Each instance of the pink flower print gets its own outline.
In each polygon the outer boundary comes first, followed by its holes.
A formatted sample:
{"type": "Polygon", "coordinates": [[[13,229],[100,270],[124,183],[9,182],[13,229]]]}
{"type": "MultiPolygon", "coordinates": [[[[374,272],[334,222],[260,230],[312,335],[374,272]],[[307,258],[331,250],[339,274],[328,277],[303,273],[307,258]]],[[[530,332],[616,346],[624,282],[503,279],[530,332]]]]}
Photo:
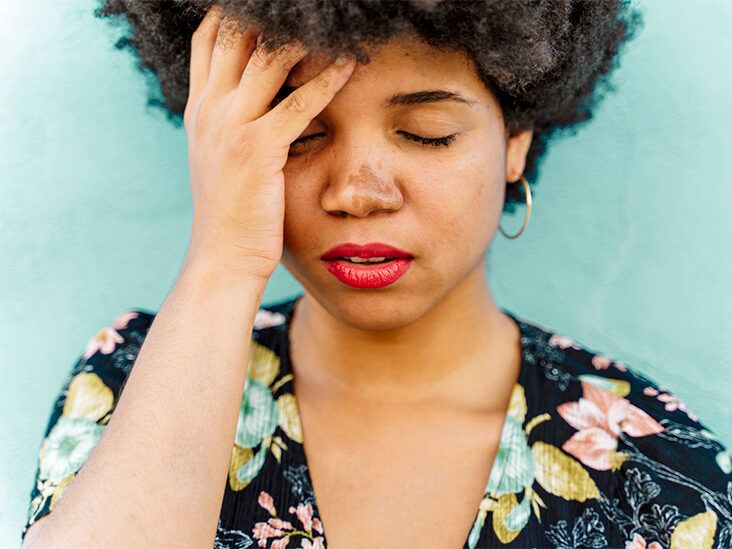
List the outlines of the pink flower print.
{"type": "Polygon", "coordinates": [[[138,317],[140,313],[133,311],[128,311],[119,315],[114,321],[111,326],[116,330],[121,330],[127,328],[129,321],[138,317]]]}
{"type": "Polygon", "coordinates": [[[266,522],[274,528],[282,530],[292,530],[293,528],[292,524],[289,522],[279,518],[271,518],[266,522]]]}
{"type": "Polygon", "coordinates": [[[642,536],[635,532],[633,539],[626,541],[625,548],[623,549],[664,549],[658,542],[653,542],[647,545],[646,540],[642,536]]]}
{"type": "Polygon", "coordinates": [[[612,363],[611,359],[606,356],[598,354],[595,354],[592,358],[591,362],[593,366],[596,370],[604,370],[608,368],[612,363]]]}
{"type": "Polygon", "coordinates": [[[286,318],[283,314],[276,312],[272,312],[265,309],[259,309],[255,315],[254,326],[255,329],[262,329],[281,325],[285,322],[286,318]]]}
{"type": "Polygon", "coordinates": [[[571,338],[555,333],[550,338],[547,343],[551,346],[559,347],[563,349],[570,347],[579,350],[579,346],[571,338]]]}
{"type": "Polygon", "coordinates": [[[301,546],[302,549],[325,549],[324,541],[323,537],[320,536],[316,538],[311,542],[309,539],[305,538],[302,539],[301,546]]]}
{"type": "MultiPolygon", "coordinates": [[[[253,530],[253,536],[260,541],[258,541],[258,547],[266,547],[268,538],[281,536],[285,533],[284,531],[273,527],[267,523],[263,522],[257,522],[253,530]]],[[[284,547],[287,546],[288,537],[284,537],[285,544],[284,547]]]]}
{"type": "Polygon", "coordinates": [[[313,505],[300,503],[296,507],[290,506],[288,511],[295,514],[297,518],[303,525],[302,529],[295,528],[292,523],[277,517],[277,513],[272,496],[265,491],[261,491],[258,498],[259,505],[268,511],[272,517],[266,522],[256,522],[253,532],[254,539],[258,539],[258,547],[266,547],[269,538],[279,537],[281,538],[273,541],[271,547],[283,549],[288,547],[289,539],[295,535],[303,536],[301,547],[320,549],[325,549],[324,538],[320,536],[313,538],[313,528],[322,535],[323,531],[322,522],[314,515],[313,505]]]}
{"type": "Polygon", "coordinates": [[[269,512],[272,516],[276,516],[276,511],[274,505],[272,496],[265,491],[261,491],[258,498],[258,504],[269,512]]]}
{"type": "Polygon", "coordinates": [[[583,395],[578,401],[563,403],[557,407],[557,411],[568,424],[579,430],[562,445],[562,449],[574,456],[586,465],[597,470],[615,469],[621,462],[616,451],[618,435],[623,431],[633,437],[655,434],[665,430],[658,422],[642,410],[633,405],[626,399],[582,381],[583,395]]]}
{"type": "Polygon", "coordinates": [[[313,513],[313,509],[311,504],[304,505],[299,503],[296,509],[290,506],[289,511],[291,513],[295,512],[297,517],[303,525],[303,528],[308,532],[312,532],[313,522],[312,517],[313,513]]]}
{"type": "Polygon", "coordinates": [[[628,370],[623,364],[619,362],[615,362],[609,357],[605,355],[601,354],[595,354],[592,358],[591,362],[593,366],[596,370],[606,370],[609,366],[614,365],[616,369],[624,372],[628,370]]]}
{"type": "Polygon", "coordinates": [[[88,343],[83,354],[83,358],[87,359],[98,351],[104,354],[110,354],[114,351],[118,344],[122,343],[124,340],[120,334],[112,326],[108,326],[101,329],[88,343]]]}
{"type": "Polygon", "coordinates": [[[643,393],[649,396],[657,396],[658,400],[665,403],[664,410],[671,411],[680,410],[686,413],[690,419],[698,423],[698,417],[688,409],[685,403],[676,396],[667,391],[663,392],[659,392],[659,390],[650,386],[648,386],[643,389],[643,393]]]}

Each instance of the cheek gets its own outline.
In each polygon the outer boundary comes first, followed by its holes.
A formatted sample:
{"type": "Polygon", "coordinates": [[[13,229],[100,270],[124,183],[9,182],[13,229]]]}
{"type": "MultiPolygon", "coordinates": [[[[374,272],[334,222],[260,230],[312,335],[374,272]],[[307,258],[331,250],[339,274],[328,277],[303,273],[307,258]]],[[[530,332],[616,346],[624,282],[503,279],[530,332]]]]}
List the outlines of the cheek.
{"type": "Polygon", "coordinates": [[[465,177],[457,179],[450,178],[437,181],[432,181],[428,191],[424,191],[413,198],[416,231],[411,235],[425,256],[430,269],[435,271],[434,276],[441,277],[446,272],[463,272],[467,265],[472,265],[477,257],[482,253],[486,242],[490,217],[485,206],[488,190],[477,189],[485,182],[466,181],[465,177]]]}
{"type": "Polygon", "coordinates": [[[486,166],[485,157],[481,160],[458,166],[444,166],[430,174],[430,180],[413,195],[415,207],[420,211],[418,215],[441,245],[454,246],[454,242],[462,242],[460,247],[467,246],[471,240],[482,242],[480,235],[490,233],[492,223],[496,222],[502,207],[501,180],[495,174],[493,168],[486,166]]]}
{"type": "Polygon", "coordinates": [[[505,187],[504,175],[505,169],[500,157],[500,150],[496,147],[489,150],[488,154],[476,154],[467,158],[465,165],[458,173],[458,177],[463,188],[458,198],[461,202],[464,222],[471,223],[483,230],[488,230],[492,222],[500,216],[503,204],[503,194],[505,187]]]}
{"type": "Polygon", "coordinates": [[[296,249],[301,247],[301,241],[308,233],[315,218],[312,211],[316,198],[310,196],[313,191],[306,185],[307,178],[301,174],[287,173],[286,171],[284,196],[285,200],[284,223],[284,246],[296,249]]]}
{"type": "Polygon", "coordinates": [[[448,209],[451,215],[447,221],[446,233],[450,235],[452,242],[461,242],[460,248],[463,252],[471,250],[475,253],[481,252],[490,232],[491,224],[495,207],[492,203],[493,194],[490,183],[485,181],[475,181],[474,185],[460,193],[456,193],[452,203],[448,209]]]}

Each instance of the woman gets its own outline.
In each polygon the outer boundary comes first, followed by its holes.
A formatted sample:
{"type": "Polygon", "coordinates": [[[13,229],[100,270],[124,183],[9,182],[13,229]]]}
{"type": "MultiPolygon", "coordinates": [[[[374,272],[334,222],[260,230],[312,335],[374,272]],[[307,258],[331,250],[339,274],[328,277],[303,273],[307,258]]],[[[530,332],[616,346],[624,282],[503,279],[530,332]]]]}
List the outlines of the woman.
{"type": "Polygon", "coordinates": [[[395,3],[227,2],[206,11],[209,2],[177,2],[176,7],[109,0],[100,15],[127,14],[134,32],[129,43],[159,76],[167,110],[183,117],[188,138],[194,217],[188,252],[173,289],[157,314],[142,310],[125,311],[92,339],[71,374],[49,422],[24,535],[29,545],[115,546],[332,547],[727,547],[732,537],[729,452],[678,399],[629,367],[498,307],[490,293],[484,262],[502,213],[525,200],[527,225],[538,162],[553,131],[585,121],[623,42],[631,37],[638,18],[619,2],[401,2],[395,3]],[[267,306],[260,303],[267,282],[280,260],[305,288],[303,296],[267,306]]]}

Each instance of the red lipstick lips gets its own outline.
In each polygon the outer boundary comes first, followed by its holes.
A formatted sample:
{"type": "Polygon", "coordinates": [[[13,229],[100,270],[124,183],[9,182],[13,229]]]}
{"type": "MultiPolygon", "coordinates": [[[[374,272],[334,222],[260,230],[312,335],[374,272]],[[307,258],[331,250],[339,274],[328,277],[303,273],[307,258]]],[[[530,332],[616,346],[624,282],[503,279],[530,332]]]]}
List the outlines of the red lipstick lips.
{"type": "Polygon", "coordinates": [[[395,282],[404,275],[411,265],[414,256],[408,252],[386,244],[376,242],[363,245],[351,243],[340,244],[331,248],[321,256],[328,271],[344,284],[357,288],[379,288],[387,286],[395,282]],[[368,258],[384,258],[378,262],[367,262],[368,258]]]}
{"type": "Polygon", "coordinates": [[[413,258],[412,254],[386,244],[376,242],[363,245],[351,243],[345,243],[334,246],[322,255],[320,259],[327,260],[348,257],[357,257],[365,259],[372,257],[401,258],[413,258]]]}

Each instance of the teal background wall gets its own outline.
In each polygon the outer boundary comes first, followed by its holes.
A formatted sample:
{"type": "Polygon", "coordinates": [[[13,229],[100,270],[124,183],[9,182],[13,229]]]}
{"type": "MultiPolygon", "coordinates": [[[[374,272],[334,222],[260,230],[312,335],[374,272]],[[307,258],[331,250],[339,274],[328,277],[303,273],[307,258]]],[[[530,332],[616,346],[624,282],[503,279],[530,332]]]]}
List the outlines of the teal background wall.
{"type": "MultiPolygon", "coordinates": [[[[592,122],[575,134],[552,144],[534,194],[534,210],[528,230],[514,242],[498,235],[489,257],[491,281],[499,304],[622,361],[670,388],[729,446],[732,442],[732,413],[730,409],[732,338],[732,179],[730,92],[732,88],[732,1],[645,0],[638,4],[645,14],[645,27],[629,46],[614,77],[617,90],[606,97],[592,122]]],[[[185,251],[192,217],[184,130],[172,127],[158,110],[146,107],[146,86],[129,54],[115,50],[113,43],[121,33],[92,15],[95,0],[0,2],[0,431],[0,547],[18,546],[43,430],[62,382],[89,338],[122,311],[135,306],[157,310],[173,283],[185,251]]],[[[299,293],[301,286],[280,266],[267,288],[264,303],[299,293]]],[[[524,210],[521,206],[514,217],[504,216],[503,228],[511,234],[520,227],[524,210]]]]}

